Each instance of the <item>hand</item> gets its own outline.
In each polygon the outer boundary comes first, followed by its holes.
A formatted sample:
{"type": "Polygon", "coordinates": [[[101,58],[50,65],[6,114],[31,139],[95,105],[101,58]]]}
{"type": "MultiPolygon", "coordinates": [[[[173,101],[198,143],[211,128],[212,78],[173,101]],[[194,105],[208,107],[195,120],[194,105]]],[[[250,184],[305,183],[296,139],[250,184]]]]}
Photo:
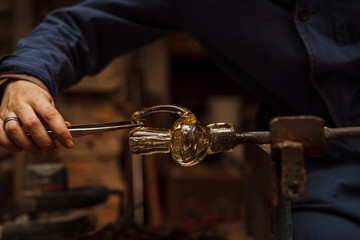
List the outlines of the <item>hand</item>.
{"type": "Polygon", "coordinates": [[[3,90],[3,96],[0,107],[0,146],[12,151],[20,152],[24,150],[34,154],[39,154],[45,151],[52,155],[57,153],[57,148],[55,143],[49,136],[46,131],[44,123],[53,131],[56,138],[64,147],[71,148],[73,145],[73,139],[67,128],[64,120],[61,115],[54,106],[54,102],[51,96],[48,92],[32,82],[21,80],[16,80],[7,83],[3,90]],[[3,121],[9,117],[17,117],[20,122],[13,120],[8,121],[4,126],[3,121]],[[25,131],[29,132],[31,137],[27,136],[25,131]]]}

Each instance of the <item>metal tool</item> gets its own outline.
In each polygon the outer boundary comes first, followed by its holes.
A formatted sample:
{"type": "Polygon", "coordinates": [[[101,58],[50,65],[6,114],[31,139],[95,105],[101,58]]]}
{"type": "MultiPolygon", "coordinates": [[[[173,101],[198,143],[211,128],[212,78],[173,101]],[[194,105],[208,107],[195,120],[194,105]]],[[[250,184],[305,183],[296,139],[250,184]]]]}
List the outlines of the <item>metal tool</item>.
{"type": "MultiPolygon", "coordinates": [[[[325,138],[329,141],[340,140],[345,140],[357,138],[360,138],[360,126],[355,126],[357,127],[352,127],[332,128],[324,127],[323,129],[325,138]]],[[[265,144],[272,143],[270,133],[270,131],[252,131],[248,132],[236,132],[236,136],[237,144],[265,144]]]]}
{"type": "MultiPolygon", "coordinates": [[[[312,116],[288,116],[286,117],[278,117],[271,120],[269,124],[270,131],[256,132],[239,132],[235,133],[234,141],[238,144],[244,143],[261,144],[269,146],[267,150],[263,148],[272,158],[271,162],[272,166],[276,166],[272,171],[277,173],[271,175],[278,177],[273,177],[274,182],[280,181],[280,190],[284,199],[292,201],[299,201],[305,193],[305,184],[307,179],[304,159],[308,157],[321,157],[324,155],[327,141],[348,140],[356,138],[360,138],[360,126],[353,127],[331,128],[325,127],[323,119],[312,116]]],[[[275,206],[278,204],[278,199],[277,188],[269,201],[275,206]]],[[[276,184],[273,184],[276,189],[276,184]]]]}
{"type": "MultiPolygon", "coordinates": [[[[86,124],[76,125],[72,125],[68,126],[69,132],[71,133],[72,137],[79,137],[94,134],[107,132],[124,129],[133,128],[139,127],[144,125],[142,123],[138,123],[134,124],[130,121],[123,121],[119,122],[101,123],[86,124]]],[[[51,138],[55,139],[55,137],[53,131],[49,129],[46,130],[51,138]]],[[[28,136],[30,136],[30,133],[27,133],[28,136]]]]}

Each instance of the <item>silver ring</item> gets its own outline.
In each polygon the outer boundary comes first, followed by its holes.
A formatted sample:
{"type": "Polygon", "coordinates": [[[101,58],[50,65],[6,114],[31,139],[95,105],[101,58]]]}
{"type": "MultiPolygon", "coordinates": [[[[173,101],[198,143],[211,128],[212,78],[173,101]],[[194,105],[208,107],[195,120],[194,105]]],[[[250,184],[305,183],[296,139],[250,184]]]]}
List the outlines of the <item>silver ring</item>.
{"type": "Polygon", "coordinates": [[[20,120],[16,117],[8,117],[4,120],[3,125],[5,129],[5,127],[6,123],[12,120],[13,120],[17,121],[21,126],[21,124],[20,120]]]}

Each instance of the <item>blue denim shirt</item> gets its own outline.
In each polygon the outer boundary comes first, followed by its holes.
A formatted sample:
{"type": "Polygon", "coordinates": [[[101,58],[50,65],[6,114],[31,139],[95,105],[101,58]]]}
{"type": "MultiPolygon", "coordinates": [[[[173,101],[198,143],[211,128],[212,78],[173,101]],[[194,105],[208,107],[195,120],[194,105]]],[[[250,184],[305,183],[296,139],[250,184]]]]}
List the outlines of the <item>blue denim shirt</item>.
{"type": "MultiPolygon", "coordinates": [[[[17,49],[13,54],[2,58],[0,68],[0,73],[23,73],[35,76],[45,83],[54,97],[58,91],[66,88],[75,83],[84,75],[94,74],[103,68],[111,59],[176,31],[182,31],[194,37],[212,56],[220,66],[241,84],[254,92],[272,106],[275,115],[292,115],[299,114],[320,116],[325,120],[327,127],[360,125],[360,4],[354,0],[343,1],[331,0],[326,1],[314,0],[254,0],[248,1],[232,0],[88,0],[76,6],[54,11],[26,38],[19,41],[17,49]]],[[[360,172],[359,141],[355,141],[329,143],[325,158],[307,160],[306,166],[308,178],[306,195],[302,201],[294,205],[294,209],[311,209],[328,211],[360,221],[360,172]]]]}

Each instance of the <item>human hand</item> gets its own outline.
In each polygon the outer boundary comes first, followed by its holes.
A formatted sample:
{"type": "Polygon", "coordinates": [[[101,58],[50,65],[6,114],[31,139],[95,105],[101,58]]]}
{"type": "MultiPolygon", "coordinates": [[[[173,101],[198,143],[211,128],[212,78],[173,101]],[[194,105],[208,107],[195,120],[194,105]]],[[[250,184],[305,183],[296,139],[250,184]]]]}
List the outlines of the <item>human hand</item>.
{"type": "Polygon", "coordinates": [[[73,146],[73,139],[67,128],[64,120],[61,115],[56,109],[51,95],[45,90],[32,82],[21,80],[17,80],[7,83],[3,90],[3,96],[0,107],[0,146],[12,151],[19,152],[23,150],[35,154],[39,154],[44,151],[52,155],[57,154],[57,148],[55,143],[47,133],[44,124],[48,126],[53,132],[57,140],[65,147],[70,148],[73,146]],[[5,119],[10,117],[16,117],[20,121],[11,120],[7,121],[4,127],[3,123],[5,119]],[[25,130],[32,136],[26,135],[25,130]]]}

